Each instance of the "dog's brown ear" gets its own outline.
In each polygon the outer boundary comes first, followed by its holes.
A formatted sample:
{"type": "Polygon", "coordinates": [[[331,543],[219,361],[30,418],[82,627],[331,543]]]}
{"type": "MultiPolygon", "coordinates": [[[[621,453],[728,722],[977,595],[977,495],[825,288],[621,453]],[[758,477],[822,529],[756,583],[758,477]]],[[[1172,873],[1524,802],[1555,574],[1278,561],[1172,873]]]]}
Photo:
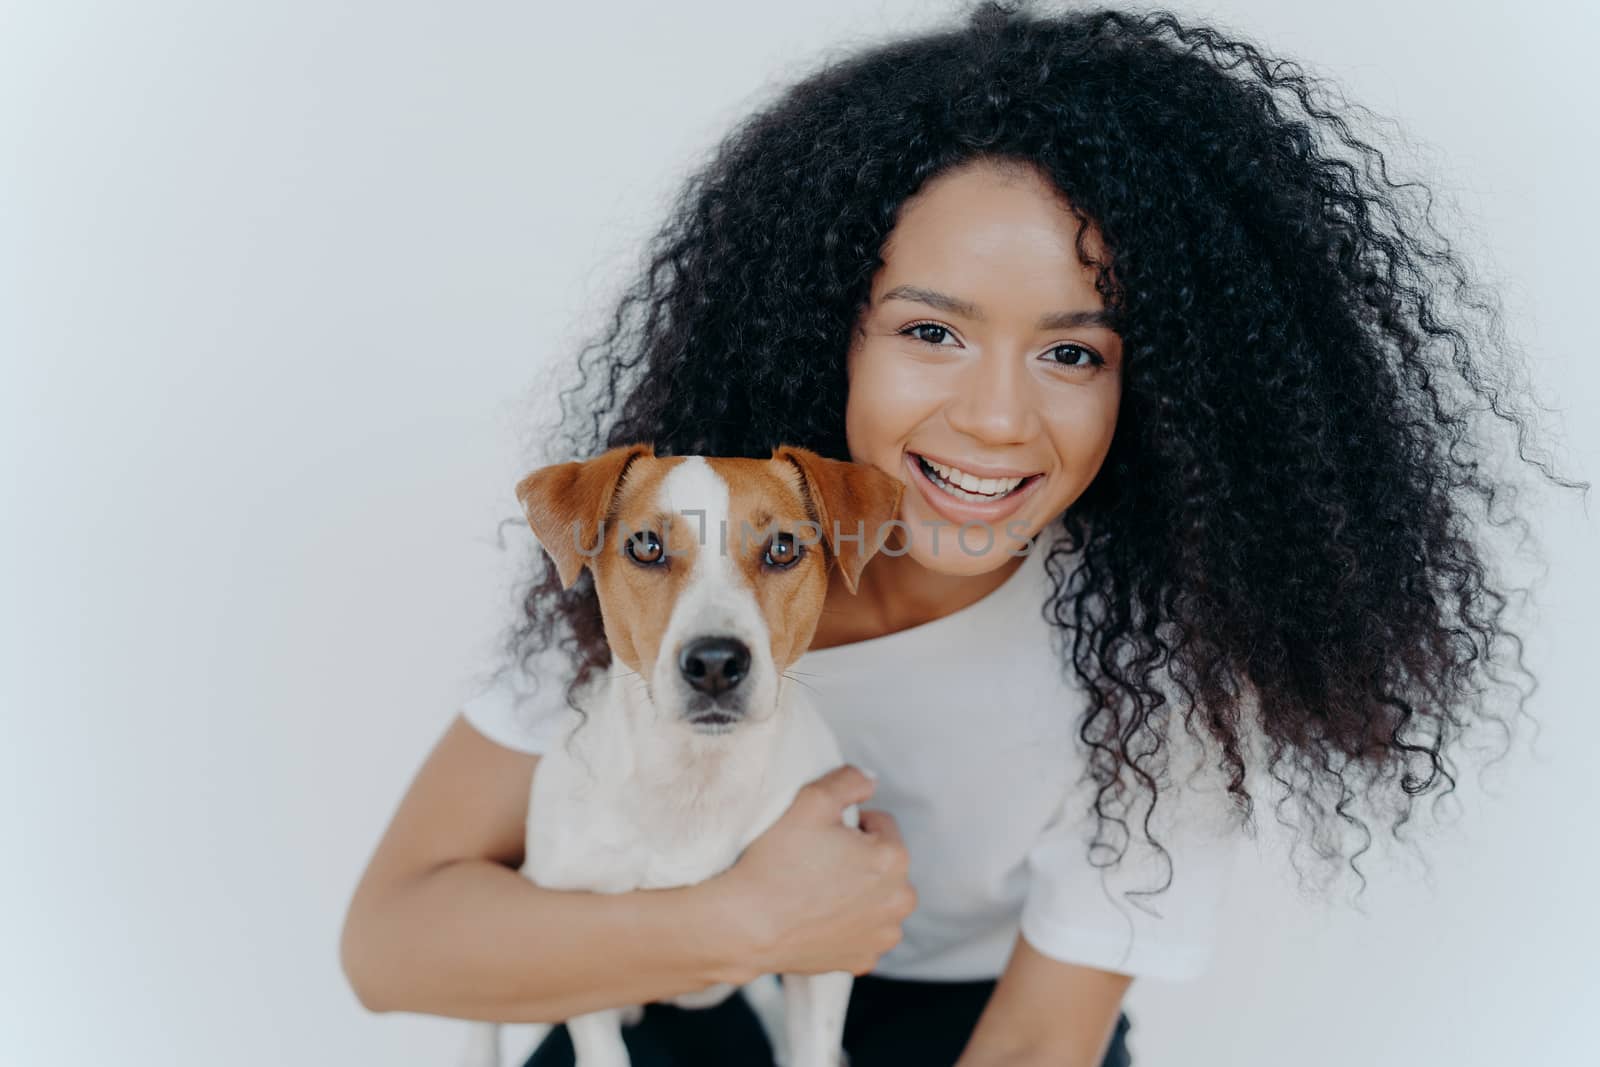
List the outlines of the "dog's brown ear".
{"type": "Polygon", "coordinates": [[[555,464],[532,472],[519,481],[514,492],[524,510],[536,539],[554,560],[563,588],[570,588],[586,562],[603,549],[601,524],[629,464],[637,457],[655,455],[651,444],[635,444],[616,447],[588,460],[555,464]]]}
{"type": "Polygon", "coordinates": [[[880,550],[890,531],[889,521],[895,519],[905,486],[901,481],[867,464],[828,459],[802,447],[784,446],[774,450],[772,459],[787,461],[799,469],[807,497],[822,531],[822,541],[837,564],[848,591],[855,593],[860,572],[873,555],[880,550]]]}

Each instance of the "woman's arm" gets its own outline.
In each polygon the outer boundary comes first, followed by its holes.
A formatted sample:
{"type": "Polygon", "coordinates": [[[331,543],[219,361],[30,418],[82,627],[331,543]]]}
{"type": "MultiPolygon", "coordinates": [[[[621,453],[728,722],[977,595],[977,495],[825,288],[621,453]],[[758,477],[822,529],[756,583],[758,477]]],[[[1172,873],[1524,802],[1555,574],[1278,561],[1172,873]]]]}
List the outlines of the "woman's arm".
{"type": "Polygon", "coordinates": [[[891,924],[897,938],[903,903],[892,884],[898,840],[892,833],[864,834],[840,823],[843,807],[866,799],[873,783],[853,768],[840,769],[807,786],[782,819],[731,870],[696,886],[613,894],[542,889],[518,874],[524,850],[529,789],[538,758],[495,744],[458,716],[421,767],[376,850],[352,898],[341,937],[341,962],[352,988],[369,1011],[406,1011],[507,1022],[557,1021],[599,1008],[647,1002],[721,982],[739,983],[781,966],[869,969],[890,941],[880,928],[891,924]],[[796,848],[818,861],[816,869],[786,862],[796,848]]]}
{"type": "Polygon", "coordinates": [[[1124,995],[1131,983],[1132,976],[1057,961],[1035,950],[1020,933],[1008,963],[958,1062],[956,1067],[1024,1067],[1049,1064],[1053,1067],[1100,1067],[1114,1031],[1124,995]]]}
{"type": "Polygon", "coordinates": [[[738,961],[710,885],[614,894],[540,889],[513,871],[490,860],[453,861],[414,879],[391,886],[378,900],[354,902],[342,949],[346,973],[362,1004],[373,1011],[405,1011],[506,1022],[555,1022],[601,1008],[652,1001],[727,981],[737,983],[753,977],[738,961]]]}
{"type": "Polygon", "coordinates": [[[509,1022],[560,1020],[599,1007],[652,1000],[740,977],[734,931],[717,917],[714,885],[610,895],[541,889],[520,875],[529,789],[538,758],[491,742],[458,716],[423,764],[382,838],[352,898],[341,937],[341,963],[361,1003],[373,1011],[406,1011],[509,1022]]]}

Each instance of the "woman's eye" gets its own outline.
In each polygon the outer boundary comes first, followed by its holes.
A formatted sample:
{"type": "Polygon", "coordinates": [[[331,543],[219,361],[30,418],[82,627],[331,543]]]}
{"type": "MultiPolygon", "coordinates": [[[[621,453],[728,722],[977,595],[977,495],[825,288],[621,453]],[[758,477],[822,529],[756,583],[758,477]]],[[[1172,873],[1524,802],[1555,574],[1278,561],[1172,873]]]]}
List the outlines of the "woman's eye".
{"type": "Polygon", "coordinates": [[[1103,365],[1106,361],[1092,350],[1084,346],[1075,344],[1065,344],[1055,346],[1047,353],[1050,360],[1062,366],[1076,369],[1103,365]],[[1089,358],[1087,362],[1076,362],[1079,358],[1085,356],[1089,358]],[[1067,353],[1063,358],[1057,358],[1057,353],[1067,353]]]}
{"type": "MultiPolygon", "coordinates": [[[[1083,369],[1105,365],[1105,360],[1090,348],[1076,344],[1063,344],[1052,347],[1045,358],[1057,365],[1074,369],[1083,369]]],[[[942,341],[951,335],[948,328],[937,323],[912,323],[898,333],[935,346],[942,346],[942,341]]]]}
{"type": "Polygon", "coordinates": [[[782,569],[792,566],[801,557],[802,547],[791,534],[782,533],[775,536],[767,548],[763,559],[767,565],[782,569]]]}
{"type": "Polygon", "coordinates": [[[625,545],[626,554],[636,562],[645,565],[656,565],[665,559],[664,547],[659,536],[653,531],[640,531],[629,538],[625,545]]]}
{"type": "Polygon", "coordinates": [[[910,336],[917,340],[936,345],[940,345],[943,338],[951,333],[946,327],[933,323],[914,323],[899,331],[901,335],[910,336]],[[919,331],[932,331],[938,335],[936,338],[930,338],[924,335],[919,331]]]}

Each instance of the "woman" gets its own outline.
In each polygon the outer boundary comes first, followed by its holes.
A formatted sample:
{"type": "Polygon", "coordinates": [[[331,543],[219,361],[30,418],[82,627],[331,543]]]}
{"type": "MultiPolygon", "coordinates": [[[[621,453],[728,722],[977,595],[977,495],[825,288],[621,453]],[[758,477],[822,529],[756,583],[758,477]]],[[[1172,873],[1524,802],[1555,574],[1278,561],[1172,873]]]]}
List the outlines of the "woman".
{"type": "MultiPolygon", "coordinates": [[[[906,550],[873,558],[855,596],[831,587],[815,645],[799,665],[853,763],[819,780],[728,872],[697,887],[607,895],[540,890],[519,877],[527,788],[562,693],[527,707],[503,678],[468,705],[421,769],[358,888],[343,935],[344,967],[367,1007],[506,1021],[550,1020],[783,970],[857,973],[844,1044],[854,1064],[1129,1063],[1122,997],[1134,976],[1192,977],[1203,970],[1233,846],[1270,778],[1275,808],[1331,874],[1369,848],[1374,821],[1398,833],[1418,797],[1452,789],[1457,742],[1477,724],[1515,725],[1486,699],[1494,656],[1510,640],[1469,513],[1508,492],[1482,472],[1471,414],[1482,403],[1527,438],[1499,382],[1512,354],[1413,190],[1388,182],[1379,158],[1296,67],[1172,15],[1093,10],[1041,17],[987,3],[957,29],[894,42],[825,67],[739,126],[691,182],[563,407],[568,457],[643,439],[662,454],[766,455],[781,442],[875,465],[905,481],[906,550]],[[965,515],[995,518],[992,541],[951,539],[965,515]],[[871,799],[858,833],[838,825],[840,808],[871,799]]],[[[566,591],[548,568],[533,579],[507,649],[521,673],[579,684],[607,661],[591,582],[566,591]]],[[[767,1062],[761,1030],[740,998],[698,1013],[652,1004],[628,1037],[635,1064],[767,1062]]],[[[572,1062],[559,1027],[528,1064],[572,1062]]]]}

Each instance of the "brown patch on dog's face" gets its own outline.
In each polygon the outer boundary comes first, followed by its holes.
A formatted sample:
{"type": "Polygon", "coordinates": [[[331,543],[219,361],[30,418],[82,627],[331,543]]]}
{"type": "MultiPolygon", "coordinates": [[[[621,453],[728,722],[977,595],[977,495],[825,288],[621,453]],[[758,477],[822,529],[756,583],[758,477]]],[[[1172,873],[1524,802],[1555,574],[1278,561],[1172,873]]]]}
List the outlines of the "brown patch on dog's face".
{"type": "Polygon", "coordinates": [[[771,656],[779,672],[788,667],[808,649],[819,620],[827,588],[828,557],[815,527],[807,528],[806,523],[816,521],[807,511],[796,467],[782,460],[732,458],[709,460],[714,471],[729,485],[729,527],[726,544],[729,561],[751,589],[767,626],[771,656]]]}
{"type": "Polygon", "coordinates": [[[707,463],[728,491],[728,529],[704,529],[695,515],[675,514],[661,509],[662,483],[681,458],[641,458],[633,463],[614,504],[615,520],[607,523],[607,550],[591,561],[611,650],[629,667],[647,676],[657,660],[672,612],[703,553],[721,553],[754,598],[765,621],[772,661],[780,672],[805,652],[814,636],[827,589],[828,556],[815,528],[806,528],[809,517],[795,466],[783,461],[746,458],[707,458],[707,463]],[[649,558],[656,543],[670,550],[654,565],[642,565],[639,558],[649,558]],[[626,554],[628,538],[633,540],[635,557],[626,554]],[[794,546],[796,556],[785,555],[785,546],[794,546]]]}
{"type": "Polygon", "coordinates": [[[612,515],[605,525],[606,549],[589,561],[601,606],[605,631],[614,657],[648,679],[659,654],[661,641],[684,585],[689,581],[701,552],[716,549],[713,539],[703,546],[695,516],[668,513],[661,506],[661,485],[673,468],[685,461],[681,457],[636,459],[612,504],[612,515]]]}

